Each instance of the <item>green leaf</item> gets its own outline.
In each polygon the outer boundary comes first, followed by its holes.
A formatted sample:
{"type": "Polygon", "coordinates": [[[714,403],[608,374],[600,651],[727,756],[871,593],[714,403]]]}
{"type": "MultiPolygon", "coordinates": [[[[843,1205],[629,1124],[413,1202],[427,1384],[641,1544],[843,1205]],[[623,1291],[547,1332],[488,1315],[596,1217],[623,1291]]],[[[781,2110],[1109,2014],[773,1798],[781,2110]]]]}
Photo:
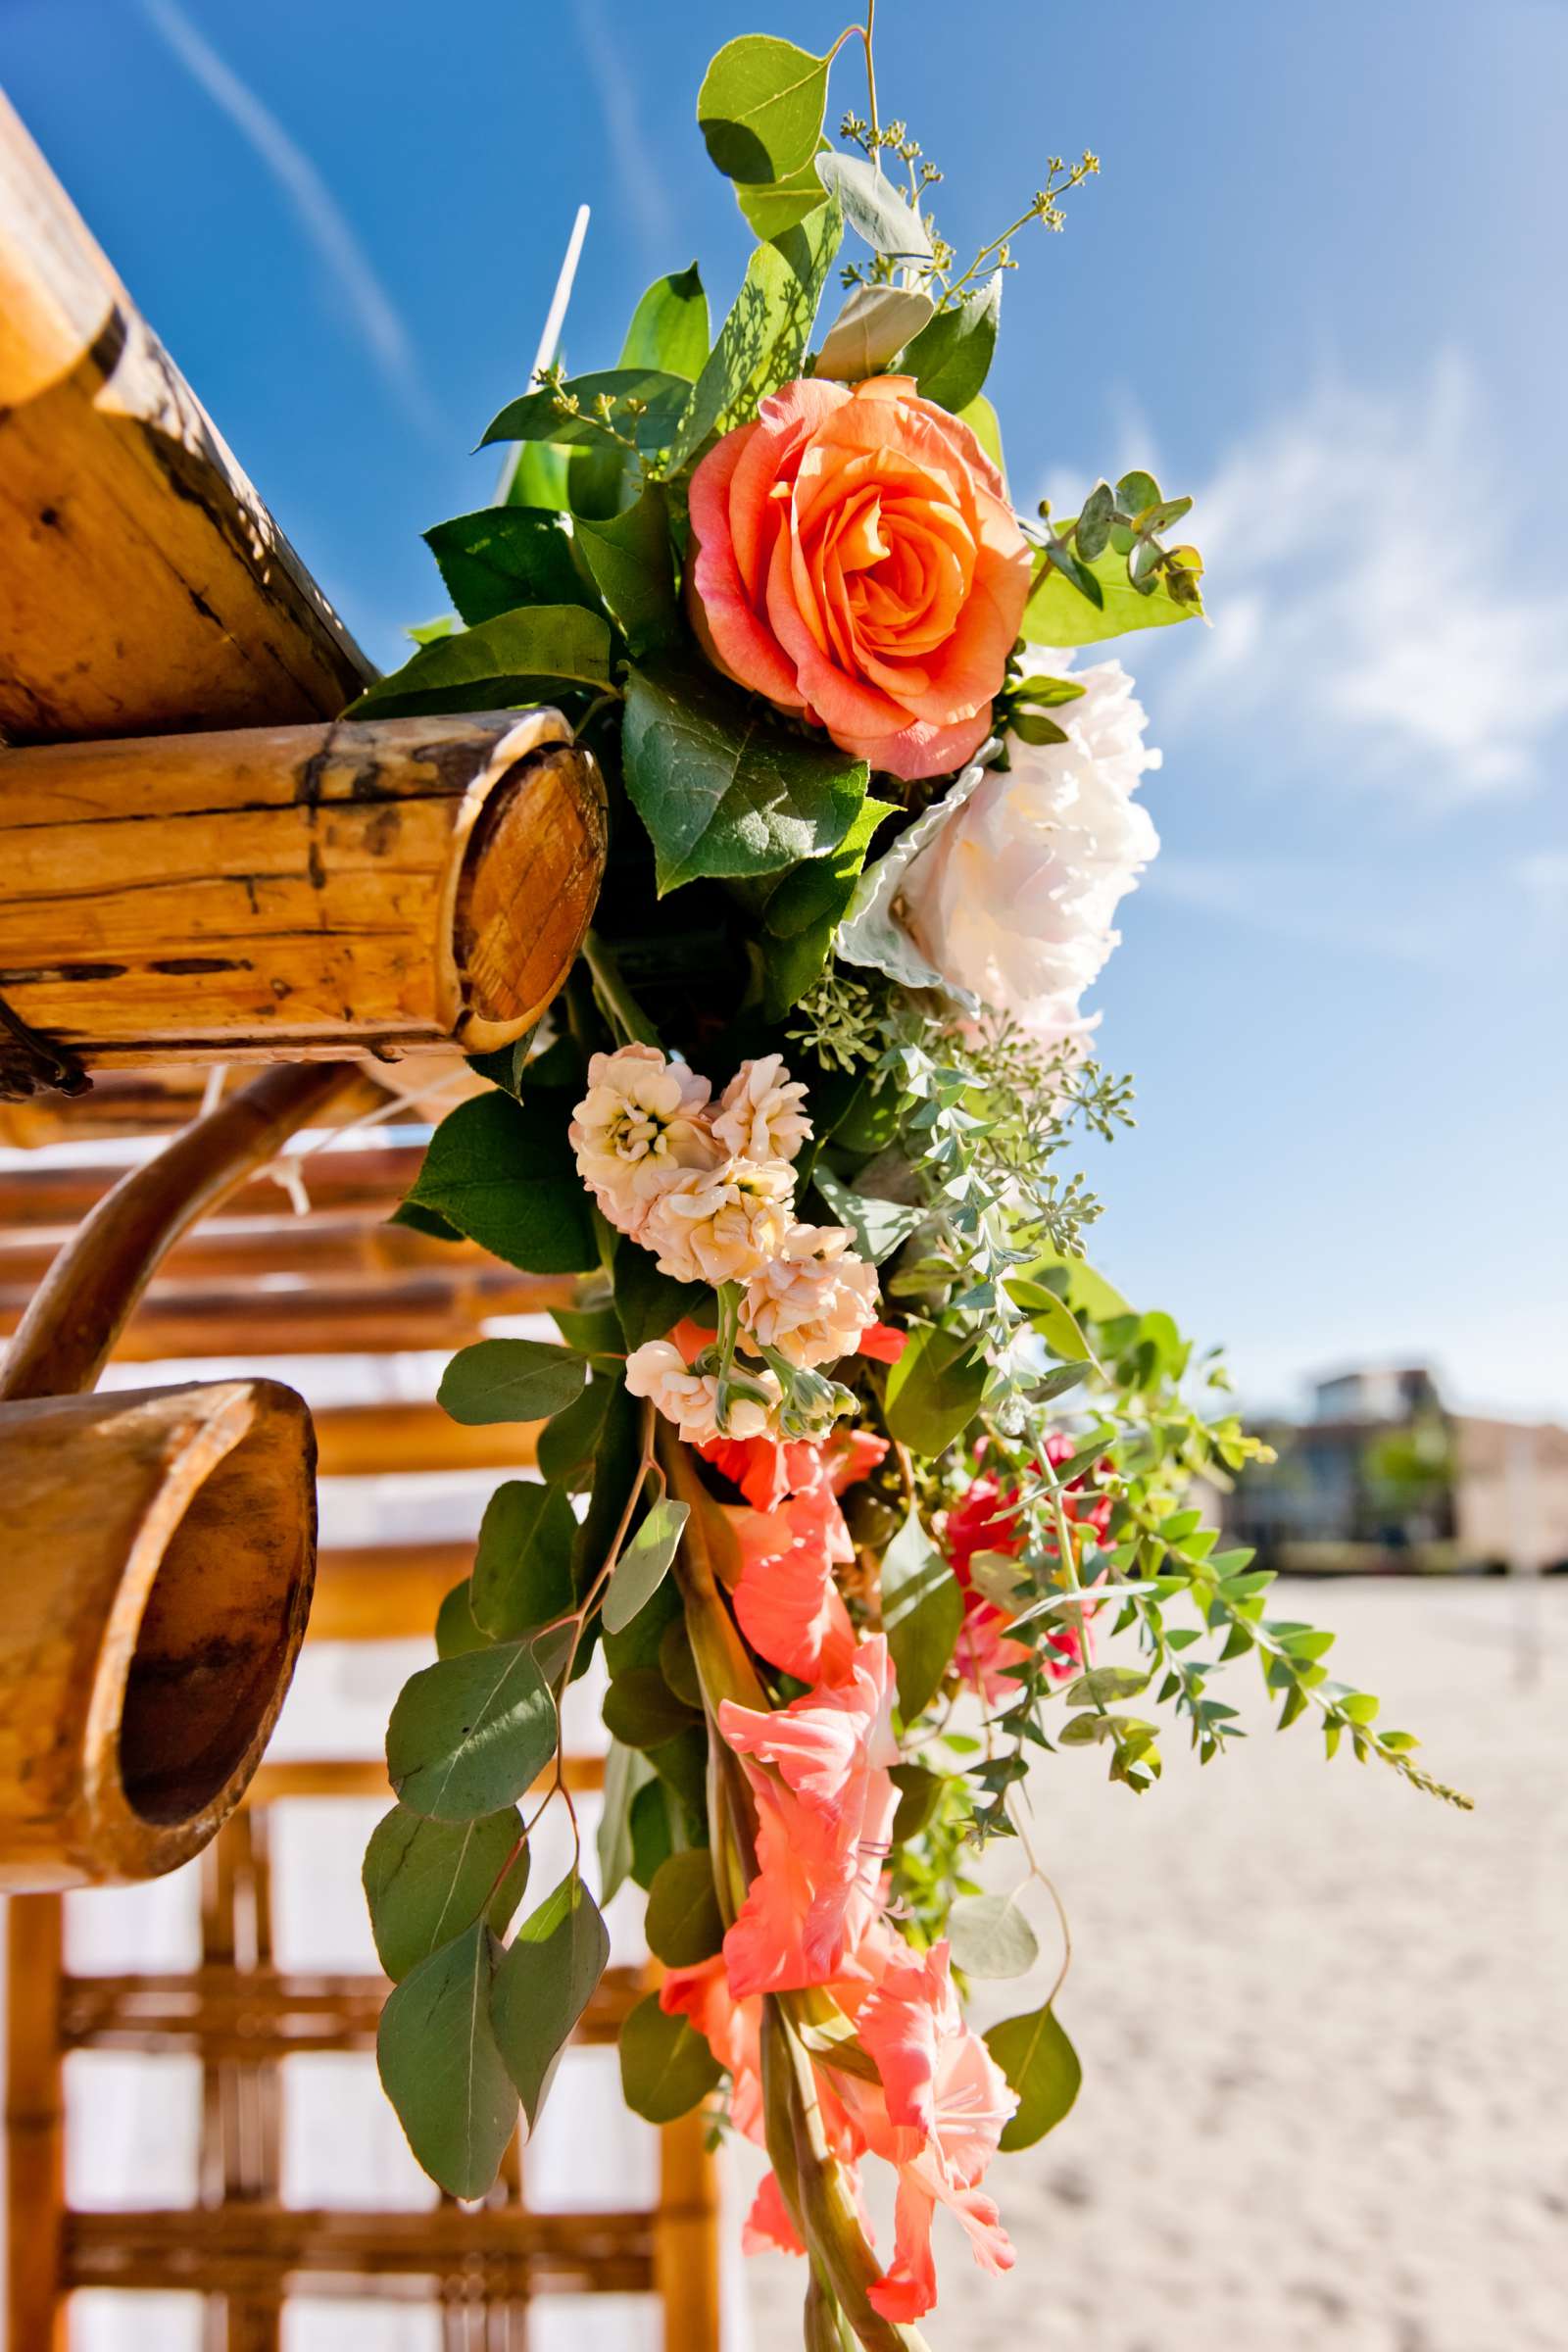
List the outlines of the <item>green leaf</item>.
{"type": "Polygon", "coordinates": [[[467,1821],[516,1802],[555,1754],[558,1733],[556,1703],[530,1648],[518,1642],[442,1660],[416,1674],[405,1687],[394,1707],[387,1734],[387,1771],[398,1797],[411,1810],[439,1821],[467,1821]]]}
{"type": "Polygon", "coordinates": [[[421,2167],[450,2195],[472,2199],[489,2189],[515,2125],[518,2102],[490,2024],[490,1993],[500,1947],[485,1923],[478,1922],[417,1965],[393,1990],[383,2010],[377,2039],[377,2059],[382,2083],[421,2167]]]}
{"type": "Polygon", "coordinates": [[[639,1791],[656,1782],[655,1770],[641,1751],[612,1740],[606,1762],[602,1809],[596,1841],[602,1899],[607,1906],[633,1871],[632,1809],[639,1791]]]}
{"type": "Polygon", "coordinates": [[[960,420],[969,426],[982,448],[1005,477],[1005,469],[999,420],[994,407],[984,394],[979,394],[960,411],[960,420]]]}
{"type": "Polygon", "coordinates": [[[440,523],[424,534],[458,612],[470,627],[488,622],[522,606],[597,606],[592,590],[584,581],[573,559],[572,542],[559,514],[546,510],[510,506],[489,508],[440,523]]]}
{"type": "Polygon", "coordinates": [[[564,1493],[555,1486],[511,1479],[497,1488],[487,1503],[480,1529],[471,1579],[470,1606],[475,1623],[491,1638],[518,1642],[564,1615],[573,1604],[572,1556],[578,1524],[564,1493]]]}
{"type": "Polygon", "coordinates": [[[1021,634],[1033,641],[1057,647],[1083,646],[1148,628],[1187,620],[1202,613],[1201,601],[1179,602],[1168,590],[1162,574],[1152,595],[1141,595],[1129,580],[1125,559],[1111,544],[1086,567],[1101,591],[1102,602],[1098,607],[1053,565],[1045,565],[1036,575],[1021,625],[1021,634]]]}
{"type": "MultiPolygon", "coordinates": [[[[814,169],[814,158],[808,158],[797,171],[763,186],[735,182],[736,198],[744,218],[760,241],[776,241],[828,204],[829,197],[814,169]]],[[[829,152],[827,140],[821,140],[817,152],[829,152]]]]}
{"type": "Polygon", "coordinates": [[[733,878],[767,873],[830,852],[845,839],[864,800],[869,769],[835,749],[792,736],[704,665],[663,657],[629,673],[621,749],[627,792],[654,841],[658,889],[662,896],[699,877],[733,878]]]}
{"type": "Polygon", "coordinates": [[[654,369],[694,382],[709,356],[710,341],[709,305],[696,262],[688,270],[659,278],[644,293],[634,313],[620,354],[620,368],[654,369]]]}
{"type": "Polygon", "coordinates": [[[896,1673],[900,1707],[906,1723],[912,1723],[935,1694],[951,1663],[964,1612],[963,1591],[930,1540],[913,1508],[884,1553],[881,1579],[882,1622],[896,1673]]]}
{"type": "Polygon", "coordinates": [[[671,1690],[656,1668],[635,1668],[614,1677],[604,1700],[603,1719],[613,1740],[645,1751],[657,1750],[693,1726],[693,1712],[671,1690]]]}
{"type": "Polygon", "coordinates": [[[986,284],[951,308],[938,313],[906,350],[903,370],[915,376],[917,393],[960,416],[981,392],[992,363],[998,334],[1002,294],[1002,274],[999,270],[986,284]]]}
{"type": "Polygon", "coordinates": [[[827,961],[837,929],[854,896],[876,829],[895,811],[895,805],[866,797],[839,847],[823,858],[808,859],[787,870],[768,893],[762,910],[765,1019],[781,1019],[813,983],[827,961]]]}
{"type": "Polygon", "coordinates": [[[616,1564],[603,1600],[603,1619],[609,1632],[621,1633],[662,1584],[674,1557],[689,1515],[688,1503],[662,1498],[648,1510],[616,1564]]]}
{"type": "Polygon", "coordinates": [[[580,1393],[588,1371],[583,1359],[569,1350],[549,1343],[511,1339],[483,1340],[463,1349],[449,1362],[438,1389],[438,1400],[453,1419],[466,1426],[546,1419],[560,1410],[580,1393]]]}
{"type": "Polygon", "coordinates": [[[579,1598],[587,1593],[599,1575],[632,1494],[644,1475],[641,1428],[643,1406],[629,1396],[621,1380],[613,1380],[596,1453],[587,1511],[580,1525],[573,1559],[573,1584],[579,1598]]]}
{"type": "Polygon", "coordinates": [[[755,417],[760,399],[801,374],[821,293],[842,239],[843,218],[836,203],[825,203],[794,226],[783,229],[753,253],[743,284],[692,394],[669,453],[669,466],[679,469],[714,435],[755,417]]]}
{"type": "Polygon", "coordinates": [[[529,1862],[519,1814],[514,1806],[463,1823],[434,1822],[397,1804],[378,1823],[364,1857],[363,1881],[378,1956],[387,1975],[396,1982],[483,1916],[496,1935],[503,1934],[526,1886],[529,1862]]]}
{"type": "Polygon", "coordinates": [[[577,522],[575,538],[606,605],[635,655],[668,642],[679,633],[680,618],[674,584],[666,495],[661,483],[647,483],[633,506],[602,522],[577,522]]]}
{"type": "Polygon", "coordinates": [[[649,1764],[650,1782],[639,1788],[630,1803],[629,1831],[632,1855],[630,1878],[646,1893],[660,1869],[677,1847],[673,1827],[677,1814],[683,1812],[683,1803],[649,1764]]]}
{"type": "Polygon", "coordinates": [[[984,1895],[958,1900],[950,1911],[947,1929],[955,1964],[972,1977],[1001,1980],[1024,1976],[1039,1958],[1039,1941],[1028,1919],[1011,1896],[984,1895]]]}
{"type": "Polygon", "coordinates": [[[1068,1301],[1075,1311],[1098,1324],[1134,1313],[1122,1294],[1086,1261],[1046,1247],[1020,1270],[1016,1279],[1038,1280],[1045,1273],[1058,1269],[1066,1269],[1068,1301]]]}
{"type": "Polygon", "coordinates": [[[772,35],[749,34],[731,40],[715,55],[701,84],[697,107],[699,124],[711,161],[731,180],[752,185],[771,183],[810,163],[822,131],[831,61],[772,35]]]}
{"type": "Polygon", "coordinates": [[[459,1104],[434,1131],[406,1205],[436,1214],[457,1233],[466,1236],[508,1263],[537,1273],[584,1272],[599,1265],[598,1250],[587,1203],[563,1120],[541,1116],[499,1090],[459,1104]]]}
{"type": "Polygon", "coordinates": [[[479,446],[500,442],[542,441],[557,447],[582,446],[611,447],[608,435],[593,414],[600,399],[612,403],[611,421],[615,431],[633,438],[641,449],[654,452],[667,445],[692,390],[686,377],[661,368],[634,367],[600,371],[567,381],[562,388],[563,398],[577,401],[576,413],[562,413],[556,394],[547,388],[532,391],[507,405],[490,423],[479,446]],[[626,403],[642,403],[642,414],[634,415],[626,403]]]}
{"type": "Polygon", "coordinates": [[[565,513],[570,511],[569,473],[572,451],[530,440],[516,447],[514,465],[505,503],[511,507],[539,509],[565,513]]]}
{"type": "Polygon", "coordinates": [[[467,1654],[487,1646],[487,1639],[472,1617],[469,1580],[466,1577],[445,1595],[438,1609],[434,1630],[437,1656],[442,1659],[467,1654]]]}
{"type": "MultiPolygon", "coordinates": [[[[854,288],[816,355],[813,375],[845,381],[860,380],[878,374],[906,343],[913,349],[936,322],[931,297],[918,289],[858,285],[854,288]]],[[[911,360],[903,372],[915,372],[911,360]]]]}
{"type": "Polygon", "coordinates": [[[712,1292],[705,1285],[680,1283],[662,1273],[652,1253],[630,1239],[624,1239],[616,1247],[613,1268],[614,1303],[628,1352],[653,1339],[663,1338],[677,1322],[707,1306],[710,1325],[717,1321],[712,1292]]]}
{"type": "Polygon", "coordinates": [[[611,1402],[620,1384],[612,1379],[595,1376],[574,1401],[555,1414],[538,1436],[535,1459],[542,1478],[550,1484],[580,1492],[590,1482],[611,1402]]]}
{"type": "Polygon", "coordinates": [[[835,1221],[851,1228],[858,1255],[878,1265],[931,1217],[929,1206],[892,1202],[854,1193],[819,1162],[813,1172],[813,1184],[831,1210],[835,1221]]]}
{"type": "Polygon", "coordinates": [[[1136,1696],[1148,1687],[1151,1678],[1150,1671],[1126,1667],[1104,1666],[1092,1669],[1072,1682],[1065,1694],[1068,1707],[1099,1706],[1136,1696]]]}
{"type": "Polygon", "coordinates": [[[1017,2110],[1003,2132],[999,2145],[1007,2154],[1034,2144],[1064,2119],[1074,2103],[1082,2080],[1079,2059],[1050,2005],[1041,2010],[998,2023],[984,2036],[987,2048],[1020,2100],[1017,2110]]]}
{"type": "Polygon", "coordinates": [[[422,715],[505,708],[541,700],[553,692],[576,686],[609,684],[611,631],[603,616],[574,604],[526,606],[419,649],[402,668],[368,688],[343,714],[352,719],[422,715]]]}
{"type": "Polygon", "coordinates": [[[1023,1308],[1031,1323],[1056,1354],[1069,1361],[1084,1362],[1093,1361],[1093,1351],[1070,1308],[1054,1292],[1028,1276],[1015,1276],[1004,1280],[1004,1288],[1016,1303],[1023,1308]]]}
{"type": "Polygon", "coordinates": [[[665,2016],[655,1993],[637,2003],[622,2025],[619,2040],[620,2071],[624,2099],[632,2111],[654,2125],[667,2124],[694,2109],[718,2084],[722,2071],[706,2041],[683,2016],[665,2016]]]}
{"type": "Polygon", "coordinates": [[[898,1363],[893,1366],[888,1379],[886,1422],[891,1435],[917,1453],[933,1459],[960,1437],[980,1407],[988,1379],[988,1367],[969,1337],[924,1325],[914,1329],[898,1363]]]}
{"type": "Polygon", "coordinates": [[[713,1881],[711,1857],[707,1848],[700,1847],[671,1855],[661,1865],[649,1893],[645,1926],[646,1940],[656,1957],[670,1967],[693,1967],[717,1954],[725,1932],[713,1881]]]}
{"type": "Polygon", "coordinates": [[[900,1792],[891,1835],[893,1846],[900,1846],[920,1834],[933,1818],[939,1804],[945,1784],[943,1776],[915,1763],[901,1763],[890,1768],[890,1776],[900,1792]]]}
{"type": "Polygon", "coordinates": [[[610,1939],[599,1910],[574,1869],[522,1924],[497,1970],[491,2000],[492,2026],[502,2057],[521,2102],[530,2132],[534,2130],[562,2053],[601,1979],[609,1957],[610,1939]]]}
{"type": "Polygon", "coordinates": [[[916,213],[872,161],[864,157],[832,152],[816,155],[814,168],[824,187],[838,197],[846,221],[877,252],[896,259],[930,262],[933,258],[930,234],[916,213]]]}
{"type": "Polygon", "coordinates": [[[1115,512],[1115,498],[1108,485],[1102,480],[1090,494],[1078,516],[1074,535],[1077,551],[1084,561],[1092,563],[1102,555],[1109,542],[1115,512]]]}

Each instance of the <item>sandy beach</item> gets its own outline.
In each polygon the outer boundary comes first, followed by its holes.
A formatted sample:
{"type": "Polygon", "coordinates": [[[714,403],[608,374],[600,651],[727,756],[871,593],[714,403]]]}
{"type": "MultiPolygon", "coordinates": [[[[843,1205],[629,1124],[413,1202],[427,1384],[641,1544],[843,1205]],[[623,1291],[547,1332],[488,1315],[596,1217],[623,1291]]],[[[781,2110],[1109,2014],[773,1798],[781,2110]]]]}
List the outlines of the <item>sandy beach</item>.
{"type": "MultiPolygon", "coordinates": [[[[939,2235],[942,2301],[924,2330],[936,2352],[1563,2352],[1568,2326],[1568,1582],[1524,1590],[1495,1583],[1330,1585],[1290,1591],[1279,1614],[1307,1615],[1342,1632],[1334,1668],[1384,1697],[1384,1722],[1419,1732],[1431,1769],[1473,1794],[1478,1810],[1459,1816],[1345,1756],[1329,1766],[1307,1725],[1254,1739],[1203,1771],[1169,1743],[1162,1786],[1137,1800],[1076,1753],[1047,1759],[1034,1785],[1042,1847],[1071,1915],[1076,1956],[1059,2008],[1085,2064],[1080,2101],[1059,2131],[991,2175],[1019,2253],[1009,2279],[983,2278],[953,2230],[939,2235]]],[[[758,2352],[798,2352],[800,2272],[777,2257],[747,2266],[758,2352]]],[[[982,1990],[982,2020],[1027,2007],[1048,1991],[1055,1958],[1034,1979],[982,1990]]],[[[1232,1668],[1253,1713],[1255,1668],[1232,1668]]],[[[997,1852],[996,1884],[1017,1867],[997,1852]]]]}

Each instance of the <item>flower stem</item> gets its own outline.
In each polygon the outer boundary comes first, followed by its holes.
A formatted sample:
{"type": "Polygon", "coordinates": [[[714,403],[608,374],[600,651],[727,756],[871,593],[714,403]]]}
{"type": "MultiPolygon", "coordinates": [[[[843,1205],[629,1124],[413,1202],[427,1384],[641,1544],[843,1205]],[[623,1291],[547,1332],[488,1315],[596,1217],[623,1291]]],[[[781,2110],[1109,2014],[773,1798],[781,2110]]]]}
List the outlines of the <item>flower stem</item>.
{"type": "Polygon", "coordinates": [[[640,1042],[660,1047],[660,1035],[627,987],[614,953],[602,936],[591,930],[584,940],[580,953],[592,978],[595,997],[603,1013],[623,1043],[640,1042]]]}

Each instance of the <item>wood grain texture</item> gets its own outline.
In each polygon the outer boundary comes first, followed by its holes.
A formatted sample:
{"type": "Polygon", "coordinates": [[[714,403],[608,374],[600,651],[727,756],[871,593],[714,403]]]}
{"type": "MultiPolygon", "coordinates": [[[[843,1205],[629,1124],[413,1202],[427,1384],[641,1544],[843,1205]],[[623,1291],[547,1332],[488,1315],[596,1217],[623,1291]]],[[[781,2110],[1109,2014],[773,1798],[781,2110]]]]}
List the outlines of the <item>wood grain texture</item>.
{"type": "MultiPolygon", "coordinates": [[[[379,1219],[389,1215],[412,1186],[423,1159],[422,1146],[382,1144],[307,1152],[297,1162],[308,1204],[300,1224],[351,1213],[379,1219]]],[[[68,1239],[77,1221],[144,1162],[129,1159],[105,1162],[0,1168],[0,1227],[68,1239]]],[[[227,1232],[230,1219],[273,1221],[290,1208],[291,1195],[275,1175],[260,1172],[226,1196],[209,1230],[227,1232]]]]}
{"type": "Polygon", "coordinates": [[[374,672],[311,578],[183,378],[143,319],[9,104],[0,95],[0,737],[28,744],[334,716],[374,672]]]}
{"type": "Polygon", "coordinates": [[[272,1382],[237,1381],[99,1397],[50,1397],[0,1406],[0,1482],[7,1496],[7,1575],[0,1583],[0,1887],[35,1889],[144,1878],[173,1867],[200,1849],[234,1804],[265,1746],[303,1638],[315,1564],[314,1450],[304,1401],[272,1382]]]}
{"type": "Polygon", "coordinates": [[[457,1424],[434,1402],[391,1401],[322,1407],[315,1412],[320,1476],[372,1476],[390,1473],[449,1472],[472,1469],[512,1469],[533,1466],[542,1422],[467,1426],[457,1424]]]}
{"type": "Polygon", "coordinates": [[[0,991],[19,1016],[95,1068],[194,1061],[333,1056],[366,1047],[385,1056],[449,1043],[483,1052],[512,1042],[535,1020],[563,982],[585,933],[604,867],[608,832],[603,786],[591,756],[574,748],[560,713],[544,710],[126,740],[9,752],[0,762],[0,991]]]}

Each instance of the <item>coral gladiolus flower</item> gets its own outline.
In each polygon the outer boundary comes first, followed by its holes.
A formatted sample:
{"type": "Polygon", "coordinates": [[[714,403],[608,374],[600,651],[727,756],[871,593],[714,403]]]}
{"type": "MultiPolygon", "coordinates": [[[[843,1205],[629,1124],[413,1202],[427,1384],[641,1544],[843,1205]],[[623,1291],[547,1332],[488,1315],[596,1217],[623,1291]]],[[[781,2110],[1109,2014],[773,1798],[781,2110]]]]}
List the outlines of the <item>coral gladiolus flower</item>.
{"type": "Polygon", "coordinates": [[[742,1560],[742,1574],[734,1592],[735,1613],[747,1640],[760,1655],[806,1683],[838,1682],[851,1670],[856,1648],[855,1631],[833,1578],[834,1563],[853,1561],[855,1549],[819,1457],[817,1480],[769,1512],[730,1509],[742,1560]]]}
{"type": "Polygon", "coordinates": [[[743,686],[821,725],[841,748],[906,780],[942,775],[967,762],[984,739],[1028,595],[1031,560],[998,470],[966,424],[915,392],[913,378],[884,376],[850,387],[824,380],[792,382],[761,403],[758,420],[728,432],[696,468],[689,493],[693,548],[687,582],[694,626],[716,664],[743,686]]]}
{"type": "Polygon", "coordinates": [[[731,1991],[739,1998],[756,1991],[799,1988],[830,1982],[873,1918],[899,1794],[887,1769],[899,1758],[891,1728],[893,1671],[885,1637],[875,1636],[859,1644],[845,1682],[819,1688],[776,1711],[754,1711],[725,1700],[719,1710],[719,1732],[735,1752],[747,1758],[759,1813],[758,1875],[723,1945],[731,1991]],[[757,1768],[773,1765],[777,1777],[757,1768]]]}

